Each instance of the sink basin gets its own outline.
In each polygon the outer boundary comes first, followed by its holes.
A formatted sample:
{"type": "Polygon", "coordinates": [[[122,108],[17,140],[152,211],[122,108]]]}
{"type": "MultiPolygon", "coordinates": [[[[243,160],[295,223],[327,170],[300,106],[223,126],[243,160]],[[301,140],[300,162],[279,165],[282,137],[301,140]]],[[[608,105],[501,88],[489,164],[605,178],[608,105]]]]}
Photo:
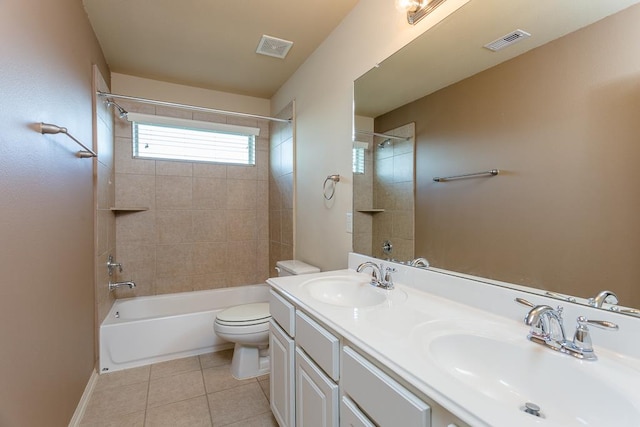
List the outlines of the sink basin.
{"type": "Polygon", "coordinates": [[[359,276],[343,275],[345,276],[331,276],[313,279],[303,283],[302,286],[308,293],[310,297],[320,302],[336,306],[357,308],[364,307],[376,306],[391,300],[392,293],[402,293],[402,291],[394,290],[389,291],[370,285],[370,279],[363,275],[359,276]]]}
{"type": "Polygon", "coordinates": [[[541,415],[546,425],[577,426],[637,426],[640,418],[640,409],[631,394],[627,393],[617,385],[622,383],[624,374],[601,361],[583,361],[555,352],[526,340],[524,334],[502,337],[486,330],[455,328],[446,327],[430,328],[428,333],[422,335],[422,348],[433,364],[454,383],[454,387],[462,387],[465,393],[477,394],[476,402],[485,401],[486,405],[496,404],[502,411],[508,408],[521,413],[523,422],[535,421],[535,416],[523,412],[525,403],[531,402],[539,406],[541,415]]]}

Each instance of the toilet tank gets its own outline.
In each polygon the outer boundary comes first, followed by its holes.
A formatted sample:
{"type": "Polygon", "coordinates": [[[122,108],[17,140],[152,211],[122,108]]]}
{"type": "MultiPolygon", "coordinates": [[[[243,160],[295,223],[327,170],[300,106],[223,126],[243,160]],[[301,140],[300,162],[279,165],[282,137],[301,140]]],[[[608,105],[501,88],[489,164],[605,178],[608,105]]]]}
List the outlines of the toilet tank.
{"type": "Polygon", "coordinates": [[[286,260],[284,261],[278,261],[276,265],[276,269],[279,277],[306,274],[321,272],[319,268],[297,260],[286,260]]]}

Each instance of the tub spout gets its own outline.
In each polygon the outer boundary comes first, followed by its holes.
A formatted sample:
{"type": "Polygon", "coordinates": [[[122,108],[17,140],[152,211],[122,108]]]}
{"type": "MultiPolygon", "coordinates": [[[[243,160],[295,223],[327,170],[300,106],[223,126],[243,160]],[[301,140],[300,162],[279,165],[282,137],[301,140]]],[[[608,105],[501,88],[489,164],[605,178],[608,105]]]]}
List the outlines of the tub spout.
{"type": "Polygon", "coordinates": [[[126,281],[124,282],[114,282],[116,283],[109,282],[109,291],[112,291],[118,288],[123,287],[128,287],[131,289],[135,288],[136,284],[132,281],[126,281]]]}

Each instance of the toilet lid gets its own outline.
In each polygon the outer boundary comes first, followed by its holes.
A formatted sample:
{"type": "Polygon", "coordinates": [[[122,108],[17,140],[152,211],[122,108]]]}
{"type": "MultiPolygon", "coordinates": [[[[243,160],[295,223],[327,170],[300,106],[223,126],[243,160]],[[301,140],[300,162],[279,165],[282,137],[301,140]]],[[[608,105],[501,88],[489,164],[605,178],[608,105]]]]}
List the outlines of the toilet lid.
{"type": "Polygon", "coordinates": [[[269,303],[254,303],[250,304],[245,304],[231,307],[222,311],[216,315],[216,321],[227,324],[247,325],[248,324],[267,322],[270,318],[269,303]]]}

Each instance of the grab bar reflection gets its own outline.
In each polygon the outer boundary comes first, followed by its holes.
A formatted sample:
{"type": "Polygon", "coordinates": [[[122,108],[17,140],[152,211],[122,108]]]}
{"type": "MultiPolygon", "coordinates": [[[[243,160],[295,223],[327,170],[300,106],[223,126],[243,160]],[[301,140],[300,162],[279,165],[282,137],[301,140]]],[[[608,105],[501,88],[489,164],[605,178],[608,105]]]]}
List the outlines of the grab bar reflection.
{"type": "Polygon", "coordinates": [[[443,182],[451,180],[467,178],[478,177],[482,177],[486,176],[487,177],[494,176],[498,175],[500,171],[497,169],[492,169],[492,170],[474,173],[458,175],[446,177],[434,177],[432,181],[439,182],[443,182]]]}

